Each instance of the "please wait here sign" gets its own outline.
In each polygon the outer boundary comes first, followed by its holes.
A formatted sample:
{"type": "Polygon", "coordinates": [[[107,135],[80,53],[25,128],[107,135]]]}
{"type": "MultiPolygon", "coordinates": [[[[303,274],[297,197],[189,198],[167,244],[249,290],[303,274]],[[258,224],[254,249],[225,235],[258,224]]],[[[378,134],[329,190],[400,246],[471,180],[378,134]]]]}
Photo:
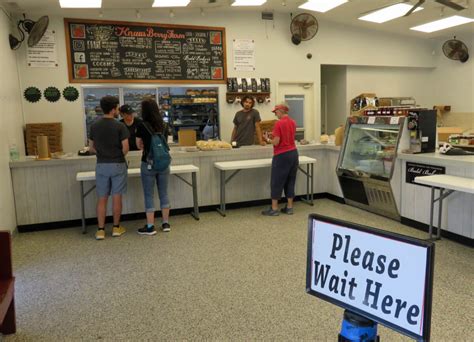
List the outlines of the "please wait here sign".
{"type": "Polygon", "coordinates": [[[318,215],[310,215],[308,231],[307,286],[307,292],[387,326],[416,339],[429,339],[431,312],[432,286],[434,247],[433,243],[325,217],[318,215]]]}

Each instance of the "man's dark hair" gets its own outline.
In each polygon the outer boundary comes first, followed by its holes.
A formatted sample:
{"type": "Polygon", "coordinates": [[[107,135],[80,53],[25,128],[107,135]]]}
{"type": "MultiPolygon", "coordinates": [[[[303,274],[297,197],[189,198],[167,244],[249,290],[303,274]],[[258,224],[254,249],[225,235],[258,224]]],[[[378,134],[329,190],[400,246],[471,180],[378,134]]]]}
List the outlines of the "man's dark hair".
{"type": "Polygon", "coordinates": [[[255,99],[252,97],[248,95],[245,95],[241,100],[241,104],[242,108],[244,106],[244,102],[248,99],[250,99],[252,102],[252,108],[254,107],[255,103],[255,99]]]}
{"type": "Polygon", "coordinates": [[[108,95],[101,98],[100,103],[100,107],[101,107],[104,114],[109,114],[112,110],[116,108],[119,103],[119,99],[117,97],[111,96],[108,95]]]}

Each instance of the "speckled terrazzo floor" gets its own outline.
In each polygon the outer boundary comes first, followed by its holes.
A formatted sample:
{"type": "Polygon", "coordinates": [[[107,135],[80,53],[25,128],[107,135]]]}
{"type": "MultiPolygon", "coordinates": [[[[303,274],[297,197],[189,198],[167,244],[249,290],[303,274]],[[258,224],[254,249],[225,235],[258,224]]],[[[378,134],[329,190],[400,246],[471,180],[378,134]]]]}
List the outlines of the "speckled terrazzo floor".
{"type": "MultiPolygon", "coordinates": [[[[124,222],[129,231],[121,238],[107,237],[105,241],[93,240],[94,228],[90,226],[88,235],[82,235],[79,228],[74,228],[19,234],[14,237],[14,268],[16,279],[17,334],[3,337],[5,341],[122,340],[270,340],[287,341],[294,340],[335,341],[340,328],[342,309],[306,294],[305,285],[307,215],[314,212],[413,236],[425,238],[426,234],[373,214],[328,200],[318,200],[313,208],[298,201],[294,216],[264,217],[260,215],[261,207],[230,210],[226,219],[214,212],[202,213],[200,222],[187,215],[172,217],[172,232],[149,237],[139,236],[134,231],[142,222],[124,222]]],[[[436,243],[436,253],[432,331],[432,341],[474,341],[474,249],[444,239],[436,243]]],[[[382,341],[406,341],[410,339],[381,326],[378,331],[382,341]]]]}

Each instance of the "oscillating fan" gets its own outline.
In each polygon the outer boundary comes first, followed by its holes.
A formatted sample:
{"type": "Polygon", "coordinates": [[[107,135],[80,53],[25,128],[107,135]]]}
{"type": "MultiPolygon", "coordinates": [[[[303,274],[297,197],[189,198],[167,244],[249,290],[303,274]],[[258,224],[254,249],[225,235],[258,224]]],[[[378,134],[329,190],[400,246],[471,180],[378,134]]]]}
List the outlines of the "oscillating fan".
{"type": "Polygon", "coordinates": [[[450,59],[454,60],[458,60],[463,63],[464,63],[469,59],[469,55],[467,46],[461,41],[456,39],[456,37],[454,37],[454,39],[449,40],[444,43],[442,49],[445,56],[450,59]]]}
{"type": "Polygon", "coordinates": [[[36,22],[26,18],[24,14],[24,19],[19,21],[17,26],[19,32],[21,36],[20,40],[11,34],[9,34],[9,39],[10,49],[14,50],[18,49],[25,38],[25,35],[23,31],[27,32],[29,35],[27,43],[29,47],[34,47],[40,41],[49,25],[49,16],[43,16],[36,22]]]}
{"type": "Polygon", "coordinates": [[[292,36],[292,41],[296,46],[302,41],[310,40],[315,36],[318,31],[319,26],[317,19],[313,15],[306,13],[301,13],[293,18],[290,25],[290,29],[292,36]]]}

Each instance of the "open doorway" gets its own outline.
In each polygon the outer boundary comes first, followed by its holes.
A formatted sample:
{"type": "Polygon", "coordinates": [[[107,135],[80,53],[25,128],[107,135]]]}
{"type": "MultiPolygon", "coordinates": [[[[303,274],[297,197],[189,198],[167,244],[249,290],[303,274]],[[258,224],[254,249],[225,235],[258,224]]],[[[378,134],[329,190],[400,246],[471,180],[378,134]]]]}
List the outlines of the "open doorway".
{"type": "Polygon", "coordinates": [[[287,83],[283,82],[278,84],[277,97],[277,103],[286,102],[290,108],[290,116],[296,121],[297,129],[296,139],[298,140],[305,139],[309,141],[315,139],[314,128],[315,124],[314,111],[314,90],[313,83],[287,83]]]}
{"type": "Polygon", "coordinates": [[[334,134],[335,129],[345,122],[348,114],[348,109],[346,108],[347,98],[347,67],[343,65],[321,65],[321,132],[319,133],[329,135],[334,134]]]}

